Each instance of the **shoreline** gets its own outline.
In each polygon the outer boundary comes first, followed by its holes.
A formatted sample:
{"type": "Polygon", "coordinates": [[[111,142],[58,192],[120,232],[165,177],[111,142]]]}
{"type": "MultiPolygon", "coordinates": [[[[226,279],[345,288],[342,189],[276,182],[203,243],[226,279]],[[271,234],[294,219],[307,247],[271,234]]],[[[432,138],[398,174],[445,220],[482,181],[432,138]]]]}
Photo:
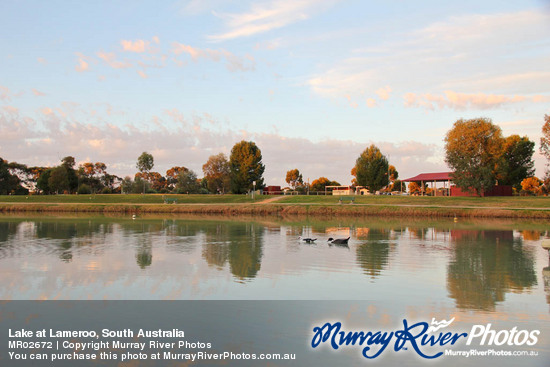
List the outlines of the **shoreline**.
{"type": "Polygon", "coordinates": [[[80,213],[143,214],[185,214],[240,215],[273,215],[277,216],[296,215],[359,217],[381,216],[390,217],[463,218],[506,218],[529,219],[550,219],[550,208],[522,208],[467,206],[451,206],[392,204],[344,204],[290,203],[231,203],[223,204],[215,203],[171,204],[138,204],[76,203],[0,203],[0,213],[80,213]]]}

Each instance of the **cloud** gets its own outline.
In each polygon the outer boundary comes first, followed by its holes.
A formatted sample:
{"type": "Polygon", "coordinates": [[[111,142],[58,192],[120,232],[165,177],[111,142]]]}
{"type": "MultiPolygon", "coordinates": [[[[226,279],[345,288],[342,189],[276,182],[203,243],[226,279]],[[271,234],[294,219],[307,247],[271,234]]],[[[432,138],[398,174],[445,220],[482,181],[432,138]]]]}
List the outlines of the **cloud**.
{"type": "Polygon", "coordinates": [[[143,70],[139,70],[138,73],[138,74],[140,77],[145,79],[149,77],[148,76],[143,70]]]}
{"type": "Polygon", "coordinates": [[[33,94],[36,96],[46,96],[46,93],[44,93],[35,89],[32,89],[33,94]]]}
{"type": "Polygon", "coordinates": [[[376,107],[377,105],[377,101],[372,98],[367,98],[366,103],[367,107],[372,108],[376,107]]]}
{"type": "Polygon", "coordinates": [[[235,14],[214,14],[225,20],[228,30],[224,33],[208,36],[209,39],[215,41],[221,41],[250,36],[286,26],[290,24],[308,19],[312,13],[324,10],[336,2],[333,0],[272,0],[272,1],[260,3],[254,2],[249,11],[245,13],[235,14]]]}
{"type": "Polygon", "coordinates": [[[512,96],[478,93],[474,94],[460,93],[452,91],[444,91],[443,94],[436,94],[426,93],[422,94],[406,93],[403,98],[405,107],[422,107],[431,110],[447,108],[458,110],[474,109],[481,110],[498,108],[507,105],[515,104],[523,102],[542,103],[550,101],[550,96],[537,95],[535,96],[520,96],[518,95],[512,96]]]}
{"type": "Polygon", "coordinates": [[[48,63],[46,59],[41,57],[38,57],[37,60],[40,64],[46,65],[48,63]]]}
{"type": "Polygon", "coordinates": [[[224,50],[203,49],[192,47],[192,46],[176,42],[172,42],[172,51],[175,55],[188,54],[195,63],[201,59],[212,60],[210,61],[219,62],[225,58],[227,69],[231,71],[249,71],[255,69],[255,60],[251,55],[247,55],[244,57],[239,57],[228,51],[224,50]]]}
{"type": "Polygon", "coordinates": [[[12,95],[9,88],[4,86],[1,86],[0,84],[0,100],[10,100],[12,95]]]}
{"type": "Polygon", "coordinates": [[[122,39],[121,44],[123,48],[123,51],[133,52],[137,53],[141,53],[145,52],[147,48],[148,48],[150,43],[149,41],[141,40],[132,41],[128,40],[123,40],[122,39]]]}
{"type": "Polygon", "coordinates": [[[392,91],[391,87],[387,86],[384,86],[386,87],[381,88],[376,91],[376,94],[383,100],[388,100],[392,91]]]}
{"type": "Polygon", "coordinates": [[[89,60],[90,58],[80,53],[76,53],[76,54],[78,57],[78,65],[75,66],[75,70],[78,72],[84,72],[89,70],[89,60]]]}
{"type": "Polygon", "coordinates": [[[292,168],[298,168],[306,178],[313,179],[324,176],[345,184],[351,181],[350,171],[360,153],[371,143],[375,143],[397,168],[402,176],[411,176],[421,171],[446,170],[445,165],[440,157],[441,153],[436,146],[412,141],[398,143],[380,142],[362,142],[328,139],[316,142],[305,138],[293,138],[274,133],[256,133],[231,129],[207,114],[184,116],[183,112],[177,109],[166,110],[163,115],[151,118],[146,125],[138,127],[134,125],[119,126],[108,122],[108,118],[101,118],[98,111],[88,115],[80,115],[71,110],[79,107],[63,105],[62,109],[55,107],[44,107],[40,112],[41,116],[35,120],[6,110],[0,110],[0,145],[3,149],[4,158],[32,165],[58,164],[59,156],[72,155],[78,160],[85,159],[106,162],[110,173],[122,176],[135,174],[135,161],[143,150],[155,153],[155,171],[163,172],[175,165],[184,165],[202,175],[202,166],[209,156],[221,152],[229,155],[232,146],[241,140],[254,141],[260,147],[266,169],[265,176],[267,184],[284,185],[286,172],[292,168]]]}
{"type": "Polygon", "coordinates": [[[128,62],[124,61],[118,61],[116,60],[116,56],[114,52],[109,53],[107,52],[99,51],[101,52],[97,52],[97,56],[104,61],[111,67],[115,69],[121,69],[128,68],[132,67],[132,64],[128,62]]]}
{"type": "MultiPolygon", "coordinates": [[[[390,91],[397,91],[401,94],[414,90],[422,94],[430,93],[440,98],[445,90],[459,91],[468,95],[476,94],[512,96],[545,95],[550,83],[550,74],[546,66],[550,57],[550,40],[547,36],[550,29],[550,13],[533,10],[485,15],[474,14],[452,17],[406,33],[391,33],[379,39],[384,41],[355,49],[352,57],[345,58],[310,76],[305,83],[319,96],[338,99],[350,94],[355,97],[368,97],[375,93],[382,99],[391,98],[390,91]]],[[[475,101],[468,101],[471,105],[477,105],[475,101]]],[[[447,100],[452,97],[443,96],[447,100]]],[[[444,104],[449,102],[439,101],[444,104]]]]}

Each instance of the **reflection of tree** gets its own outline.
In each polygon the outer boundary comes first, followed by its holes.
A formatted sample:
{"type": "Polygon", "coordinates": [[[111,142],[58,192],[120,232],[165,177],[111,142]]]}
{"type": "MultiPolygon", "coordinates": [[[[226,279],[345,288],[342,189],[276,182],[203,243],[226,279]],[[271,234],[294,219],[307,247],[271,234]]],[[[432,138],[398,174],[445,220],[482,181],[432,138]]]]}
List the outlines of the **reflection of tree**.
{"type": "Polygon", "coordinates": [[[367,237],[367,241],[357,247],[357,261],[364,271],[364,273],[374,278],[380,275],[387,265],[388,265],[390,252],[391,252],[389,240],[390,240],[390,230],[378,229],[369,229],[367,237]]]}
{"type": "Polygon", "coordinates": [[[209,265],[221,268],[228,262],[232,274],[239,279],[254,278],[257,274],[261,266],[261,259],[263,254],[262,245],[263,227],[252,223],[236,222],[238,223],[229,222],[227,223],[219,223],[214,226],[206,227],[205,231],[207,240],[202,252],[203,256],[209,265]]]}
{"type": "Polygon", "coordinates": [[[19,223],[13,222],[0,222],[0,248],[7,241],[8,241],[9,237],[13,235],[17,232],[17,228],[19,225],[19,223]]]}
{"type": "Polygon", "coordinates": [[[73,257],[73,252],[72,248],[75,243],[75,239],[82,238],[89,238],[98,233],[106,234],[106,232],[111,230],[111,227],[89,220],[91,221],[43,221],[35,223],[35,232],[37,238],[43,238],[47,239],[60,240],[59,242],[53,242],[57,244],[56,250],[60,259],[65,262],[70,262],[73,257]]]}
{"type": "Polygon", "coordinates": [[[451,297],[455,299],[458,308],[493,310],[497,302],[503,301],[507,292],[520,292],[537,284],[532,255],[523,248],[521,239],[514,239],[512,231],[487,231],[463,230],[458,233],[452,231],[451,235],[455,241],[453,260],[448,264],[447,287],[451,297]]]}
{"type": "Polygon", "coordinates": [[[152,257],[153,259],[152,250],[152,246],[148,245],[143,245],[145,246],[138,246],[136,253],[136,261],[138,265],[141,269],[144,269],[152,264],[152,257]]]}
{"type": "Polygon", "coordinates": [[[548,304],[550,304],[550,266],[544,268],[542,274],[543,274],[544,288],[544,289],[546,293],[546,299],[548,304]]]}

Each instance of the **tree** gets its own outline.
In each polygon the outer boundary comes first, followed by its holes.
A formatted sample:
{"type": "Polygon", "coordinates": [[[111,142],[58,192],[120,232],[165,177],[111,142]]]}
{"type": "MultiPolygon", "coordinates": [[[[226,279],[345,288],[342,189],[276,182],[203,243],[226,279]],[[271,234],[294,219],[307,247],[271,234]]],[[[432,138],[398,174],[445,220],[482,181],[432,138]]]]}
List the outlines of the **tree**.
{"type": "Polygon", "coordinates": [[[389,178],[390,182],[393,182],[397,180],[399,176],[398,172],[394,166],[393,165],[389,165],[388,170],[388,172],[390,176],[389,178]]]}
{"type": "MultiPolygon", "coordinates": [[[[154,159],[152,155],[146,152],[143,152],[138,158],[137,165],[136,163],[136,168],[142,173],[146,175],[147,175],[150,170],[154,167],[154,159]]],[[[144,181],[143,188],[143,193],[145,193],[146,186],[144,181]]]]}
{"type": "Polygon", "coordinates": [[[69,179],[66,167],[62,165],[52,169],[48,180],[48,184],[50,191],[53,191],[57,193],[69,190],[70,186],[69,185],[69,179]]]}
{"type": "Polygon", "coordinates": [[[303,185],[303,180],[302,175],[299,171],[298,169],[294,169],[286,172],[286,181],[293,189],[297,189],[295,188],[303,185]]]}
{"type": "Polygon", "coordinates": [[[70,192],[74,192],[77,189],[78,185],[78,178],[76,172],[74,168],[75,164],[75,158],[71,156],[66,156],[68,157],[64,157],[61,161],[62,162],[61,166],[66,170],[67,174],[68,185],[66,189],[70,192]]]}
{"type": "Polygon", "coordinates": [[[200,186],[195,172],[191,170],[187,170],[182,172],[178,176],[178,182],[176,187],[179,194],[180,193],[193,194],[198,193],[200,186]]]}
{"type": "Polygon", "coordinates": [[[352,168],[352,173],[355,173],[357,185],[364,186],[371,192],[373,193],[388,185],[389,181],[388,176],[388,170],[389,166],[387,158],[382,154],[378,147],[373,144],[371,146],[364,150],[356,161],[355,172],[352,168]]]}
{"type": "Polygon", "coordinates": [[[498,169],[498,183],[504,185],[511,185],[519,190],[523,179],[533,176],[535,172],[533,158],[535,143],[529,140],[527,136],[521,137],[518,135],[512,135],[504,139],[503,155],[502,154],[498,169]]]}
{"type": "Polygon", "coordinates": [[[411,181],[413,182],[409,182],[408,187],[409,193],[412,194],[416,193],[420,193],[421,189],[419,184],[417,182],[411,181]]]}
{"type": "Polygon", "coordinates": [[[18,188],[20,181],[17,176],[10,173],[9,168],[8,162],[0,158],[0,194],[5,195],[10,193],[18,188]]]}
{"type": "Polygon", "coordinates": [[[261,152],[254,142],[241,141],[233,146],[230,157],[231,181],[231,188],[232,192],[238,194],[247,192],[253,188],[253,182],[256,182],[256,188],[263,188],[264,184],[263,177],[262,177],[265,167],[262,163],[262,157],[261,152]]]}
{"type": "Polygon", "coordinates": [[[218,153],[220,154],[210,156],[207,162],[202,167],[205,180],[206,178],[207,189],[213,193],[224,193],[230,189],[231,175],[231,171],[230,164],[224,153],[218,153]]]}
{"type": "Polygon", "coordinates": [[[340,186],[339,182],[334,181],[330,181],[328,178],[324,177],[319,177],[319,178],[312,181],[311,186],[311,190],[314,191],[324,191],[326,187],[327,186],[340,186]]]}
{"type": "Polygon", "coordinates": [[[529,177],[522,180],[521,185],[523,191],[534,195],[539,194],[541,191],[542,185],[542,181],[536,177],[529,177]]]}
{"type": "Polygon", "coordinates": [[[503,149],[503,141],[501,130],[498,126],[494,125],[490,119],[486,118],[476,118],[478,119],[465,120],[461,119],[455,122],[454,126],[447,134],[445,138],[446,162],[452,168],[454,172],[452,176],[454,183],[464,191],[474,191],[480,196],[485,192],[490,190],[496,185],[498,163],[501,158],[503,149]]]}
{"type": "Polygon", "coordinates": [[[44,170],[37,179],[36,188],[45,194],[49,194],[51,191],[49,185],[49,180],[52,170],[51,168],[44,170]]]}
{"type": "Polygon", "coordinates": [[[550,176],[550,172],[548,168],[550,164],[550,115],[544,115],[545,122],[542,128],[542,136],[540,140],[540,153],[546,157],[547,161],[547,165],[546,177],[550,176]]]}
{"type": "Polygon", "coordinates": [[[121,193],[127,194],[131,192],[132,192],[132,188],[133,184],[131,177],[127,176],[123,179],[122,178],[121,187],[121,193]]]}
{"type": "Polygon", "coordinates": [[[143,152],[138,158],[138,160],[136,166],[140,172],[149,172],[154,166],[154,159],[152,155],[146,152],[143,152]]]}
{"type": "Polygon", "coordinates": [[[189,169],[183,166],[175,166],[166,171],[166,177],[167,185],[169,189],[173,189],[177,183],[177,178],[179,174],[189,169]]]}

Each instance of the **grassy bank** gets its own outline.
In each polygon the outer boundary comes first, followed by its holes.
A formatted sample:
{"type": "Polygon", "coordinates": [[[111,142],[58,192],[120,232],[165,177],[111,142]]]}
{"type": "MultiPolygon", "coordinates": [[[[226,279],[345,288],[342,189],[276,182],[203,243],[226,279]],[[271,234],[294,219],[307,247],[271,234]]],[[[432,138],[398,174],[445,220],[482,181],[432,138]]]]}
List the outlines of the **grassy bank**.
{"type": "Polygon", "coordinates": [[[527,218],[550,219],[550,197],[500,197],[488,198],[373,196],[355,197],[352,205],[350,197],[343,197],[341,204],[337,196],[295,196],[277,197],[275,202],[273,197],[260,196],[253,200],[247,195],[166,195],[172,199],[177,199],[177,204],[163,204],[163,195],[52,195],[50,196],[0,196],[0,212],[115,213],[160,213],[193,214],[246,215],[270,215],[289,216],[293,215],[336,216],[393,216],[447,218],[460,217],[483,218],[527,218]]]}

